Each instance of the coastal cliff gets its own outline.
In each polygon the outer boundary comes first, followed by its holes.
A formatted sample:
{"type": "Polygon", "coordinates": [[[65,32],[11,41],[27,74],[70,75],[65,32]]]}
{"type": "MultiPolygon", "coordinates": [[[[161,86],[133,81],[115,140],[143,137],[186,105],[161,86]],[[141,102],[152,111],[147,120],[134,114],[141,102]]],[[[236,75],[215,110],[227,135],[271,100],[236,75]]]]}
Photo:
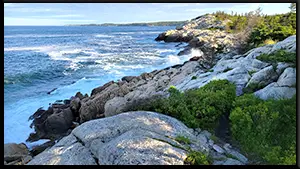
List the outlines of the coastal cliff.
{"type": "MultiPolygon", "coordinates": [[[[10,164],[18,162],[32,164],[75,164],[79,165],[126,164],[191,164],[191,154],[197,152],[204,156],[203,163],[218,165],[242,165],[250,163],[245,154],[240,153],[238,147],[233,147],[221,139],[212,139],[212,131],[208,132],[206,128],[192,128],[178,119],[171,117],[173,115],[162,115],[167,112],[134,111],[139,106],[156,100],[170,97],[170,88],[175,88],[180,92],[186,92],[192,90],[200,89],[214,81],[221,80],[226,80],[235,86],[235,97],[242,96],[249,92],[261,100],[276,99],[291,99],[296,93],[296,72],[295,63],[288,60],[268,60],[268,56],[276,55],[280,52],[292,58],[296,56],[296,35],[290,36],[279,42],[254,48],[244,53],[239,53],[240,43],[237,35],[225,31],[226,24],[231,20],[218,21],[214,15],[205,15],[193,19],[189,22],[158,35],[155,40],[169,42],[182,42],[187,43],[186,49],[178,54],[193,54],[190,60],[180,65],[176,65],[160,70],[156,70],[136,76],[126,76],[116,82],[111,81],[94,89],[89,96],[77,92],[75,96],[61,102],[53,103],[47,110],[39,109],[29,118],[34,126],[35,133],[30,134],[27,141],[36,141],[42,139],[51,139],[45,146],[40,146],[40,150],[32,160],[28,160],[28,150],[19,157],[5,161],[10,164]]],[[[5,153],[5,159],[13,155],[5,153]]]]}

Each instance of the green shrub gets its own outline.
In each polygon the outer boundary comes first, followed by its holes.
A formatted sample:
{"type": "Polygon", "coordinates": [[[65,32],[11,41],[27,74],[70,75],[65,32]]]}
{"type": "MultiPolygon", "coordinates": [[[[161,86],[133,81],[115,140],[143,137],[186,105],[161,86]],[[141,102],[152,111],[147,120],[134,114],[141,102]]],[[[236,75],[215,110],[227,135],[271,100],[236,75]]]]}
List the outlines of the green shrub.
{"type": "Polygon", "coordinates": [[[242,14],[228,14],[223,11],[218,11],[213,14],[218,21],[230,20],[231,21],[226,23],[225,30],[229,33],[235,33],[244,32],[242,33],[246,38],[241,41],[246,41],[246,45],[244,45],[242,52],[245,52],[253,48],[269,44],[273,44],[277,42],[277,41],[281,41],[290,36],[296,34],[296,13],[290,12],[285,14],[267,15],[261,15],[261,10],[257,9],[256,11],[252,11],[248,13],[242,14]]]}
{"type": "Polygon", "coordinates": [[[197,79],[197,76],[194,76],[190,79],[193,80],[197,79]]]}
{"type": "Polygon", "coordinates": [[[250,153],[251,152],[260,156],[269,164],[296,164],[296,96],[290,99],[274,100],[269,100],[265,101],[257,98],[252,94],[246,94],[237,98],[233,105],[235,107],[230,116],[232,136],[241,144],[243,150],[250,153]]]}
{"type": "Polygon", "coordinates": [[[210,138],[212,140],[216,143],[219,141],[219,138],[214,135],[211,135],[210,138]]]}
{"type": "Polygon", "coordinates": [[[239,159],[235,156],[231,154],[227,153],[225,153],[225,155],[226,157],[234,159],[239,161],[239,159]]]}
{"type": "Polygon", "coordinates": [[[147,103],[141,105],[131,110],[142,110],[153,111],[165,114],[176,118],[182,121],[186,125],[191,128],[204,128],[209,130],[215,128],[218,124],[218,120],[222,114],[230,112],[232,107],[232,103],[235,98],[235,85],[231,83],[227,80],[216,80],[210,82],[201,88],[197,89],[190,90],[183,93],[179,91],[174,87],[170,87],[169,91],[170,95],[168,98],[161,99],[157,99],[147,103]]]}
{"type": "Polygon", "coordinates": [[[288,52],[284,50],[278,50],[270,54],[262,54],[256,57],[256,59],[267,62],[275,63],[280,62],[292,63],[294,67],[296,64],[296,53],[292,52],[288,52]]]}
{"type": "Polygon", "coordinates": [[[181,143],[188,144],[192,143],[191,142],[189,139],[189,138],[182,136],[178,136],[174,139],[177,141],[181,143]]]}
{"type": "Polygon", "coordinates": [[[247,87],[243,88],[243,92],[246,93],[252,93],[261,89],[265,87],[266,85],[258,83],[251,83],[253,84],[249,84],[247,87]]]}
{"type": "Polygon", "coordinates": [[[259,46],[259,45],[264,43],[265,40],[270,39],[274,40],[275,41],[281,41],[290,36],[296,34],[296,14],[294,13],[289,13],[285,14],[281,14],[265,16],[263,17],[263,21],[256,25],[251,33],[248,43],[251,47],[252,48],[259,46]]]}
{"type": "Polygon", "coordinates": [[[187,156],[186,160],[185,158],[185,162],[186,164],[197,165],[208,165],[212,164],[212,161],[210,157],[209,157],[205,154],[201,152],[195,151],[191,151],[187,156]]]}
{"type": "Polygon", "coordinates": [[[256,74],[256,71],[254,70],[252,71],[250,71],[248,72],[251,77],[255,72],[256,74]]]}
{"type": "Polygon", "coordinates": [[[217,30],[218,30],[218,28],[212,27],[208,28],[207,29],[212,31],[217,30]]]}

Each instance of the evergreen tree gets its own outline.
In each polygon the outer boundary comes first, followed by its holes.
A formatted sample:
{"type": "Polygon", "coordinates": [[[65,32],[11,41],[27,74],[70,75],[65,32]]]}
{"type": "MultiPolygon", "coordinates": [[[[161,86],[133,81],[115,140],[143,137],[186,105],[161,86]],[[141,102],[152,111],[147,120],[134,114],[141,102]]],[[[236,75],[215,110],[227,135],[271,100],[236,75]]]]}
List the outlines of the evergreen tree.
{"type": "Polygon", "coordinates": [[[291,3],[290,7],[289,7],[291,11],[292,12],[296,12],[296,3],[291,3]]]}

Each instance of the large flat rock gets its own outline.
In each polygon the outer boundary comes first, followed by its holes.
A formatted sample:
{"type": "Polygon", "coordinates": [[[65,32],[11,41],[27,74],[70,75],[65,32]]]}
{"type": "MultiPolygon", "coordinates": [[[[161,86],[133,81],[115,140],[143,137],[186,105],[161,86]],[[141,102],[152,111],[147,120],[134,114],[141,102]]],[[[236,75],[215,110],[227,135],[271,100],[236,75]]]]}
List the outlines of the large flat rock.
{"type": "Polygon", "coordinates": [[[188,146],[195,151],[200,151],[204,153],[209,154],[214,151],[207,143],[207,136],[202,132],[196,136],[194,130],[187,127],[181,122],[174,118],[159,113],[143,111],[136,111],[134,112],[128,112],[106,118],[93,120],[86,122],[74,129],[71,134],[65,137],[49,149],[36,156],[30,161],[29,165],[93,165],[97,164],[102,165],[136,165],[140,164],[145,165],[183,165],[185,160],[189,153],[188,146]],[[176,139],[177,136],[184,136],[192,142],[189,144],[179,143],[176,139]]]}

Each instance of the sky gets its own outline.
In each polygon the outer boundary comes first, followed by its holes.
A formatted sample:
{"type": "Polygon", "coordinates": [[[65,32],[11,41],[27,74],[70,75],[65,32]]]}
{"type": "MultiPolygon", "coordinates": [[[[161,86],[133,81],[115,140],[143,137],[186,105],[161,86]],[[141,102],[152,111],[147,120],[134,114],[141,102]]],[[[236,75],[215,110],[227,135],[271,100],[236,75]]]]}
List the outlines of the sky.
{"type": "Polygon", "coordinates": [[[211,13],[219,10],[231,13],[231,11],[241,13],[252,11],[260,7],[262,8],[262,13],[267,14],[285,13],[290,11],[289,7],[291,3],[4,3],[4,25],[26,25],[30,26],[37,25],[42,26],[51,25],[56,26],[72,24],[87,24],[94,23],[98,24],[105,23],[128,23],[145,22],[168,21],[179,21],[188,20],[207,13],[211,13]]]}

